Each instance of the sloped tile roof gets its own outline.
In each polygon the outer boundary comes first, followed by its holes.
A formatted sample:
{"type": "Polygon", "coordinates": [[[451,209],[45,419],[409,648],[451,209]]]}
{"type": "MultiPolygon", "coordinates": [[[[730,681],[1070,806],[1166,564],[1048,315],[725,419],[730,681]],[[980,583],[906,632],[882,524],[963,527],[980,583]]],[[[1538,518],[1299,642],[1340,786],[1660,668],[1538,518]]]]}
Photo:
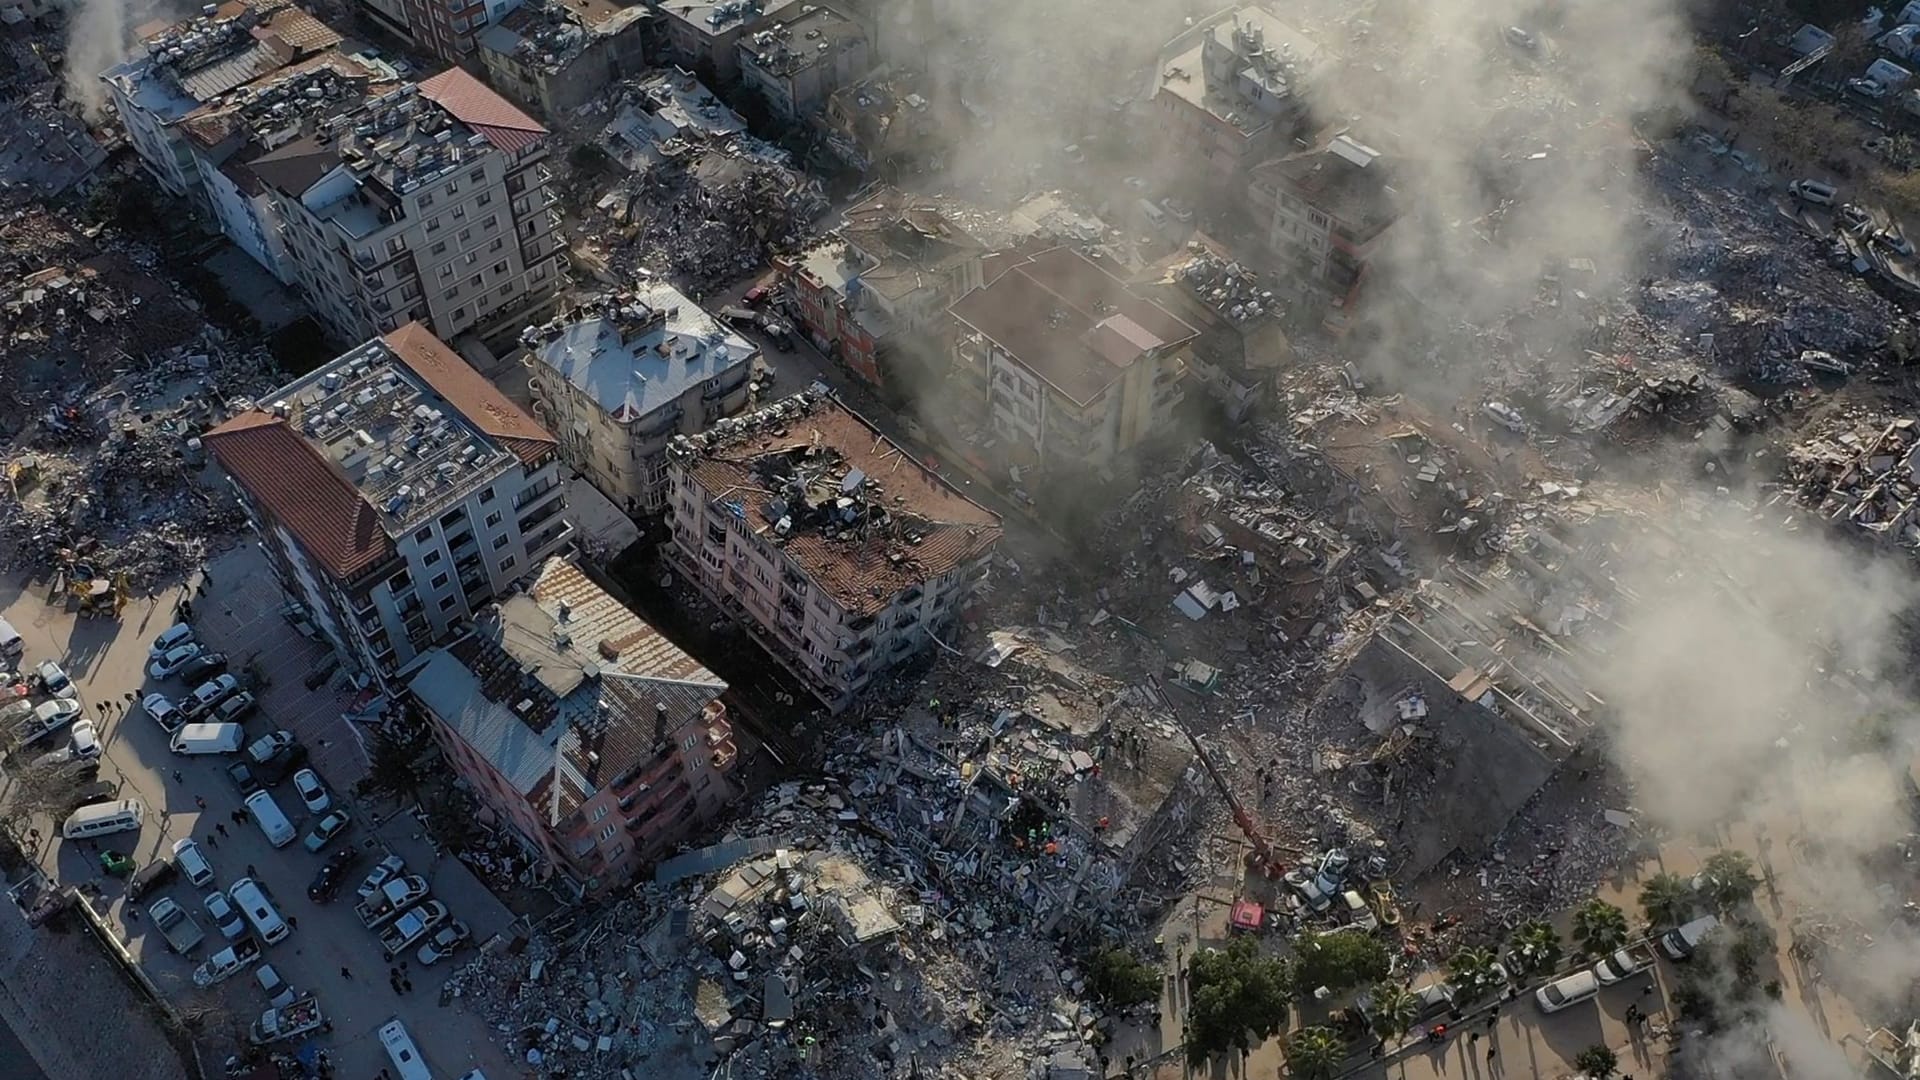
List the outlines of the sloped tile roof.
{"type": "Polygon", "coordinates": [[[350,480],[281,418],[256,409],[242,414],[207,433],[203,442],[228,474],[242,486],[265,514],[294,537],[310,558],[341,580],[349,580],[395,553],[375,509],[364,500],[350,480]]]}
{"type": "Polygon", "coordinates": [[[498,390],[496,386],[438,339],[424,324],[414,321],[391,332],[382,338],[397,358],[484,433],[500,441],[526,464],[537,463],[555,451],[556,441],[537,421],[498,390]]]}
{"type": "Polygon", "coordinates": [[[509,153],[520,151],[548,135],[548,130],[464,70],[456,67],[419,83],[418,91],[422,96],[434,101],[485,138],[496,148],[509,153]]]}

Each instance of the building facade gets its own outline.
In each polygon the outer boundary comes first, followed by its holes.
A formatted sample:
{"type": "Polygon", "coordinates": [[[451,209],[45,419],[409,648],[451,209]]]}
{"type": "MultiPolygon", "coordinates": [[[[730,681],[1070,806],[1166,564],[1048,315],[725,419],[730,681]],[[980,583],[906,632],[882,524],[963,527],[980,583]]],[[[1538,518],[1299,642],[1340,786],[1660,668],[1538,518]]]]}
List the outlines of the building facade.
{"type": "Polygon", "coordinates": [[[479,37],[486,28],[503,20],[518,6],[520,0],[360,0],[359,9],[375,24],[448,63],[464,64],[473,60],[479,37]]]}
{"type": "Polygon", "coordinates": [[[788,12],[741,38],[735,46],[741,83],[761,96],[777,116],[790,121],[823,112],[830,95],[868,71],[871,66],[867,34],[859,23],[826,6],[809,4],[788,12]]]}
{"type": "Polygon", "coordinates": [[[1119,457],[1171,425],[1198,331],[1157,304],[1136,295],[1101,259],[1059,246],[991,270],[986,284],[962,296],[950,309],[960,328],[955,342],[953,387],[984,405],[980,415],[1007,447],[1009,463],[1071,473],[1089,469],[1106,476],[1119,457]]]}
{"type": "Polygon", "coordinates": [[[349,341],[418,320],[446,341],[468,331],[484,334],[533,316],[549,307],[564,277],[565,257],[547,157],[547,130],[457,67],[418,84],[402,86],[338,114],[248,163],[267,191],[299,287],[331,329],[349,341]]]}
{"type": "Polygon", "coordinates": [[[575,110],[611,86],[646,70],[650,38],[660,19],[653,10],[643,5],[624,6],[604,0],[589,0],[574,7],[558,0],[525,0],[519,8],[478,36],[478,56],[490,83],[505,95],[549,118],[575,110]]]}
{"type": "Polygon", "coordinates": [[[844,709],[873,678],[929,647],[935,635],[950,635],[984,577],[1002,533],[998,516],[968,499],[834,399],[802,392],[701,435],[676,439],[670,453],[670,561],[833,711],[844,709]]]}
{"type": "Polygon", "coordinates": [[[890,188],[881,188],[849,209],[836,236],[795,257],[776,256],[774,260],[797,303],[799,321],[820,347],[874,386],[889,382],[889,354],[908,348],[943,353],[947,306],[958,296],[981,285],[983,246],[932,207],[890,188]]]}
{"type": "Polygon", "coordinates": [[[429,718],[448,761],[495,818],[513,830],[549,876],[571,883],[578,894],[599,896],[625,884],[693,831],[716,820],[738,792],[731,778],[739,759],[722,696],[725,684],[563,559],[545,561],[527,588],[484,610],[467,633],[430,653],[408,681],[411,697],[429,718]]]}
{"type": "Polygon", "coordinates": [[[1247,189],[1247,204],[1256,221],[1266,222],[1268,247],[1304,281],[1333,300],[1330,329],[1342,329],[1356,308],[1367,267],[1398,215],[1388,163],[1376,149],[1341,133],[1320,147],[1264,163],[1254,169],[1247,189]]]}
{"type": "Polygon", "coordinates": [[[402,666],[480,611],[572,538],[553,437],[418,323],[363,344],[273,394],[264,407],[241,414],[208,432],[204,443],[231,481],[284,590],[302,606],[341,655],[384,684],[402,666]]]}
{"type": "Polygon", "coordinates": [[[1328,55],[1305,35],[1279,20],[1267,7],[1247,5],[1220,12],[1183,32],[1162,50],[1153,102],[1158,119],[1155,144],[1163,151],[1165,171],[1222,192],[1236,191],[1247,169],[1284,149],[1308,117],[1308,93],[1312,75],[1328,61],[1328,55]]]}
{"type": "Polygon", "coordinates": [[[721,418],[737,414],[747,406],[756,347],[669,286],[659,285],[635,292],[600,298],[522,334],[536,415],[557,435],[562,458],[629,514],[658,514],[664,507],[667,487],[666,450],[673,436],[704,431],[721,418]]]}

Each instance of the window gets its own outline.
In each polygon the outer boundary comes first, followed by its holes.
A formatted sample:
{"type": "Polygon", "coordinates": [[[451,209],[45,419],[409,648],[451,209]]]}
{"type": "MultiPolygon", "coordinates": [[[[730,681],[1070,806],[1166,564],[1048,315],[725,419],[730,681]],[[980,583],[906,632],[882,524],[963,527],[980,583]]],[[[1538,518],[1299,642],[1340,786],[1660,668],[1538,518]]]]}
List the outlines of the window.
{"type": "Polygon", "coordinates": [[[484,181],[484,168],[475,168],[469,175],[470,180],[477,183],[484,181]]]}
{"type": "Polygon", "coordinates": [[[455,308],[451,317],[456,322],[464,319],[466,314],[464,306],[455,308]]]}
{"type": "Polygon", "coordinates": [[[595,808],[590,818],[590,821],[596,823],[604,819],[607,815],[609,811],[609,807],[603,803],[595,808]]]}
{"type": "Polygon", "coordinates": [[[476,273],[468,282],[469,286],[477,289],[482,287],[482,276],[476,273]]]}
{"type": "Polygon", "coordinates": [[[502,297],[509,296],[514,290],[514,283],[510,281],[498,288],[498,295],[502,297]]]}
{"type": "Polygon", "coordinates": [[[484,505],[491,502],[496,496],[494,488],[490,486],[481,492],[478,498],[478,502],[484,505]]]}
{"type": "MultiPolygon", "coordinates": [[[[490,230],[498,227],[498,215],[490,215],[483,223],[484,227],[490,230]]],[[[483,200],[486,198],[483,195],[483,200]]]]}
{"type": "Polygon", "coordinates": [[[602,829],[597,835],[597,839],[602,842],[612,839],[616,834],[617,830],[617,826],[613,824],[609,824],[602,829]]]}
{"type": "Polygon", "coordinates": [[[437,590],[445,587],[448,583],[450,579],[450,575],[445,571],[434,576],[430,581],[430,588],[437,590]]]}
{"type": "Polygon", "coordinates": [[[444,299],[448,301],[453,301],[459,297],[461,290],[460,286],[456,285],[444,293],[444,299]]]}
{"type": "Polygon", "coordinates": [[[459,188],[458,180],[454,180],[449,182],[446,188],[446,193],[449,195],[457,194],[459,188]]]}
{"type": "Polygon", "coordinates": [[[433,550],[428,552],[422,560],[422,564],[429,567],[438,563],[441,558],[441,552],[437,550],[433,550]]]}
{"type": "Polygon", "coordinates": [[[506,274],[508,269],[508,264],[504,261],[498,263],[493,267],[492,271],[496,276],[506,274]]]}
{"type": "Polygon", "coordinates": [[[471,229],[462,229],[458,237],[459,242],[464,245],[471,241],[471,229]]]}
{"type": "MultiPolygon", "coordinates": [[[[490,204],[491,197],[489,192],[482,192],[475,201],[477,206],[483,207],[490,204]]],[[[489,228],[494,223],[495,219],[489,218],[489,228]]]]}
{"type": "Polygon", "coordinates": [[[510,534],[503,533],[493,540],[491,545],[493,550],[498,550],[506,546],[511,540],[510,534]]]}
{"type": "Polygon", "coordinates": [[[389,239],[386,243],[386,251],[390,256],[401,254],[405,249],[404,239],[397,237],[389,239]]]}
{"type": "MultiPolygon", "coordinates": [[[[434,201],[433,197],[430,193],[421,195],[419,203],[420,207],[424,209],[433,205],[434,201]]],[[[429,228],[435,227],[431,222],[429,228]]]]}
{"type": "Polygon", "coordinates": [[[431,526],[423,526],[417,530],[414,536],[415,543],[426,543],[431,539],[433,534],[431,526]]]}
{"type": "Polygon", "coordinates": [[[517,559],[513,556],[508,556],[501,561],[500,568],[501,572],[505,573],[511,571],[517,563],[517,559]]]}
{"type": "Polygon", "coordinates": [[[457,206],[453,209],[452,216],[455,221],[464,220],[467,214],[466,206],[457,206]]]}
{"type": "Polygon", "coordinates": [[[457,601],[457,597],[453,596],[448,596],[443,598],[439,601],[438,608],[441,612],[445,612],[451,609],[457,601]]]}
{"type": "Polygon", "coordinates": [[[410,280],[403,285],[401,292],[402,299],[409,300],[419,297],[422,292],[418,283],[410,280]]]}
{"type": "Polygon", "coordinates": [[[495,238],[487,249],[489,253],[498,252],[503,248],[503,240],[499,238],[495,238]]]}
{"type": "Polygon", "coordinates": [[[444,254],[447,247],[446,243],[443,241],[434,244],[430,249],[430,254],[436,256],[444,254]]]}
{"type": "Polygon", "coordinates": [[[436,216],[427,220],[425,228],[427,232],[437,231],[441,226],[440,217],[436,216]]]}

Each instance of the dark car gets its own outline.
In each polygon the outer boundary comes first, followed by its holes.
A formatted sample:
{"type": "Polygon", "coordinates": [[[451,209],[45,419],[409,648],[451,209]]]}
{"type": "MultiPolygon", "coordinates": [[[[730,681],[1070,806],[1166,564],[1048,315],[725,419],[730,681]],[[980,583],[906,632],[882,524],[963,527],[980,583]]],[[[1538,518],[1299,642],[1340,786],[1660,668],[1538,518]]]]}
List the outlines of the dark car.
{"type": "Polygon", "coordinates": [[[308,750],[303,744],[295,743],[282,748],[265,761],[254,766],[254,771],[264,785],[270,786],[281,782],[306,763],[308,759],[308,750]]]}
{"type": "Polygon", "coordinates": [[[227,775],[237,789],[242,799],[255,792],[261,790],[265,786],[246,761],[236,761],[226,769],[227,775]]]}
{"type": "Polygon", "coordinates": [[[349,870],[359,861],[360,853],[357,848],[347,847],[334,852],[322,866],[308,888],[309,899],[315,903],[327,903],[335,898],[349,870]]]}
{"type": "Polygon", "coordinates": [[[251,691],[243,691],[219,703],[205,720],[211,723],[237,723],[257,709],[257,699],[251,691]]]}
{"type": "Polygon", "coordinates": [[[194,686],[225,672],[228,666],[228,659],[226,654],[218,652],[205,652],[186,662],[176,673],[187,685],[194,686]]]}
{"type": "Polygon", "coordinates": [[[118,786],[112,782],[97,780],[93,780],[74,790],[66,801],[66,809],[62,817],[67,816],[79,808],[112,800],[118,795],[118,786]]]}
{"type": "Polygon", "coordinates": [[[161,857],[136,872],[129,880],[126,895],[127,900],[134,901],[174,880],[179,874],[177,865],[169,858],[161,857]]]}

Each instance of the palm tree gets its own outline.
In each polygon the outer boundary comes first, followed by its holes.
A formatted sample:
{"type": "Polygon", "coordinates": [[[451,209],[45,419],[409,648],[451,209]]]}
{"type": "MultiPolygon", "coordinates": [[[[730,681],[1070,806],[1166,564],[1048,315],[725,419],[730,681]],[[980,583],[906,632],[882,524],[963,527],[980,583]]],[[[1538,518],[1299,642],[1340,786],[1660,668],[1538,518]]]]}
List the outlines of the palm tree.
{"type": "Polygon", "coordinates": [[[1470,1006],[1498,989],[1503,977],[1494,950],[1483,947],[1466,947],[1456,952],[1449,962],[1449,981],[1453,988],[1455,1004],[1462,1008],[1470,1006]]]}
{"type": "Polygon", "coordinates": [[[1705,860],[1699,877],[1702,893],[1715,908],[1723,912],[1745,903],[1751,899],[1759,884],[1752,858],[1741,851],[1721,851],[1705,860]]]}
{"type": "Polygon", "coordinates": [[[1550,972],[1556,968],[1563,954],[1563,946],[1559,935],[1552,925],[1542,920],[1534,920],[1523,924],[1515,930],[1509,941],[1508,962],[1515,976],[1526,976],[1550,972]]]}
{"type": "Polygon", "coordinates": [[[1314,1026],[1300,1029],[1286,1038],[1284,1049],[1290,1074],[1300,1080],[1328,1080],[1344,1058],[1343,1046],[1333,1032],[1325,1027],[1314,1026]]]}
{"type": "Polygon", "coordinates": [[[1698,900],[1690,882],[1676,874],[1661,872],[1648,879],[1639,894],[1639,903],[1650,924],[1656,928],[1677,926],[1686,921],[1693,912],[1698,900]]]}
{"type": "Polygon", "coordinates": [[[1598,898],[1592,898],[1575,911],[1572,936],[1585,955],[1596,956],[1608,954],[1620,948],[1627,941],[1628,925],[1624,912],[1618,907],[1598,898]]]}
{"type": "Polygon", "coordinates": [[[1406,987],[1390,982],[1380,982],[1372,988],[1367,1012],[1375,1031],[1383,1041],[1392,1041],[1405,1035],[1410,1029],[1419,1013],[1420,1001],[1406,987]]]}
{"type": "Polygon", "coordinates": [[[1584,1049],[1576,1056],[1574,1064],[1581,1071],[1582,1075],[1590,1080],[1609,1080],[1618,1072],[1618,1058],[1616,1053],[1604,1045],[1595,1044],[1584,1049]]]}

